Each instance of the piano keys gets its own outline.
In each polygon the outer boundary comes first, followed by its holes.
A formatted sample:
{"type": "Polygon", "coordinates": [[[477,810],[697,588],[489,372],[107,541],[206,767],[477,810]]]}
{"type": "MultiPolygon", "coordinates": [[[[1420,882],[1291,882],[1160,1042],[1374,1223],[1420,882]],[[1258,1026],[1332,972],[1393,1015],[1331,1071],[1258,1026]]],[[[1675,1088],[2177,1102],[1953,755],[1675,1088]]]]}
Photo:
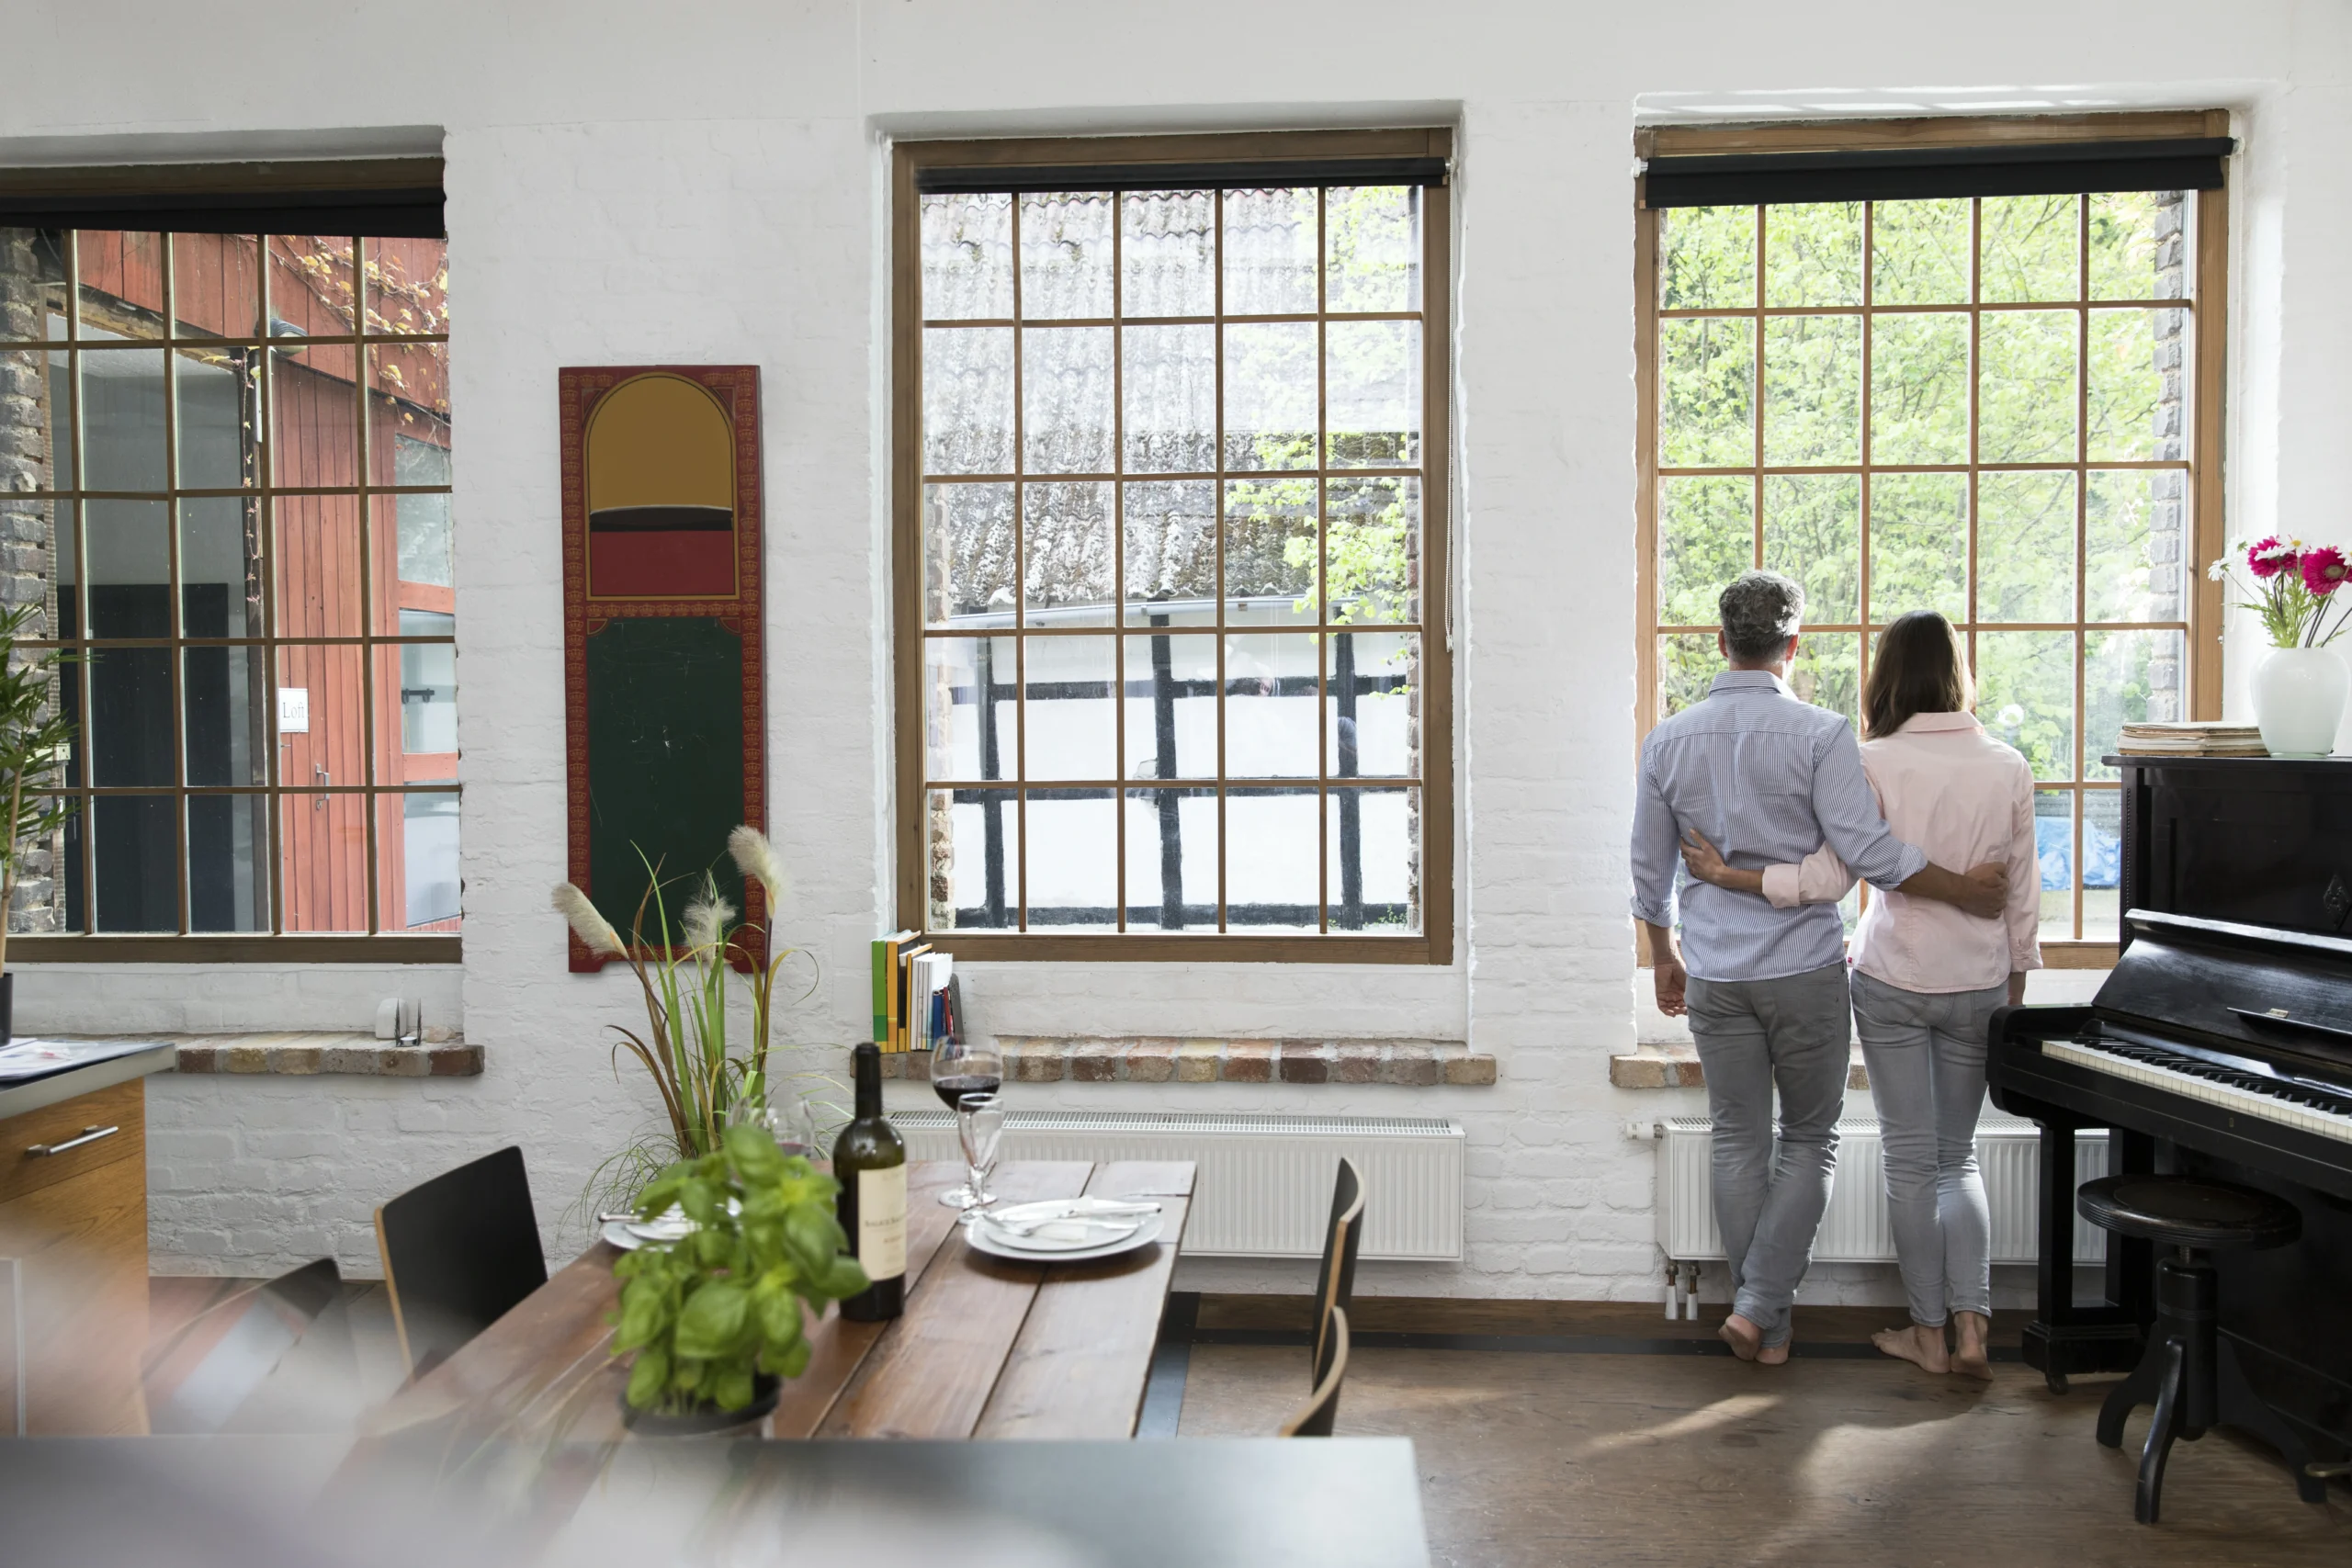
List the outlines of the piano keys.
{"type": "Polygon", "coordinates": [[[2305,1239],[2276,1252],[2221,1255],[2222,1330],[2235,1341],[2251,1382],[2325,1456],[2352,1450],[2352,939],[2133,908],[2118,964],[2090,1006],[2005,1008],[1995,1015],[1987,1072],[1996,1105],[2042,1123],[2042,1247],[2037,1319],[2026,1329],[2026,1357],[2061,1392],[2070,1372],[2129,1370],[2153,1316],[2153,1258],[2148,1244],[2110,1237],[2106,1303],[2075,1304],[2072,1271],[2074,1132],[2108,1126],[2113,1168],[2213,1176],[2272,1190],[2298,1205],[2305,1239]]]}

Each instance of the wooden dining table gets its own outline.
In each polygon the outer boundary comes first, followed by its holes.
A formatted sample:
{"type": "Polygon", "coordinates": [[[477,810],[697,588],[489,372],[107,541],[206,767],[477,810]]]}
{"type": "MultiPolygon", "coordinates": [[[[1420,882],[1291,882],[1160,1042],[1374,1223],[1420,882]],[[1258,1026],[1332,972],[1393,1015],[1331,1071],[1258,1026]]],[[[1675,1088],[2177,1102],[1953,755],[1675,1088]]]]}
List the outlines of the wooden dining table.
{"type": "MultiPolygon", "coordinates": [[[[1191,1162],[1021,1161],[1000,1166],[991,1185],[1004,1203],[1080,1196],[1157,1199],[1164,1223],[1158,1241],[1113,1258],[1060,1265],[1006,1261],[971,1247],[955,1210],[937,1199],[965,1177],[961,1165],[922,1162],[910,1168],[907,1286],[903,1315],[885,1323],[851,1323],[831,1310],[808,1331],[812,1352],[803,1375],[787,1382],[759,1435],[773,1438],[1118,1439],[1134,1436],[1189,1206],[1195,1168],[1191,1162]]],[[[597,1445],[628,1439],[621,1399],[629,1361],[611,1354],[617,1249],[601,1240],[456,1353],[413,1382],[366,1421],[360,1445],[427,1442],[446,1456],[492,1444],[543,1442],[597,1445]]]]}

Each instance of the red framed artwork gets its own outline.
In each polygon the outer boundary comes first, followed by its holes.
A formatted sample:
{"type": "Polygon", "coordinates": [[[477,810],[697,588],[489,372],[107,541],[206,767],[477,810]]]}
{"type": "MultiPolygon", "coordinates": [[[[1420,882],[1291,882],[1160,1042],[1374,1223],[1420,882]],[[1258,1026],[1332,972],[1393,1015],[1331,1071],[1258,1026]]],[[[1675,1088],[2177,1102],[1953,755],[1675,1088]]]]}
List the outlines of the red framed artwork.
{"type": "MultiPolygon", "coordinates": [[[[560,369],[569,854],[569,877],[625,935],[637,934],[650,953],[673,947],[680,911],[709,878],[752,928],[765,930],[762,886],[739,874],[726,852],[726,836],[740,823],[765,829],[758,368],[658,366],[560,369]]],[[[608,961],[570,936],[570,968],[591,973],[608,961]]],[[[739,968],[757,955],[737,951],[739,968]]]]}

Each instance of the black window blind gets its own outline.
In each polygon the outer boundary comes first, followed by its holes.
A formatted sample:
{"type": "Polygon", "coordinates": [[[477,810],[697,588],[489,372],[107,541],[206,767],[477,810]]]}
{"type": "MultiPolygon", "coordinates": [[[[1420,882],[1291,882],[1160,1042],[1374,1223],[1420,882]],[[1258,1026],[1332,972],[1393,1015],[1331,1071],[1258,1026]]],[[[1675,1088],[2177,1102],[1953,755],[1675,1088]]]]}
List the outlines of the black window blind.
{"type": "Polygon", "coordinates": [[[435,158],[124,166],[0,168],[0,226],[221,233],[303,232],[446,238],[441,160],[435,158]]]}
{"type": "Polygon", "coordinates": [[[2087,192],[2211,189],[2222,186],[2224,161],[2235,147],[2231,138],[2222,137],[1834,152],[1676,155],[1653,158],[1646,164],[1643,203],[1651,208],[2069,194],[2087,192]]]}
{"type": "Polygon", "coordinates": [[[915,189],[921,194],[965,194],[1036,191],[1088,191],[1371,186],[1442,186],[1447,182],[1447,159],[1400,156],[1217,162],[1035,165],[923,165],[915,170],[915,189]]]}

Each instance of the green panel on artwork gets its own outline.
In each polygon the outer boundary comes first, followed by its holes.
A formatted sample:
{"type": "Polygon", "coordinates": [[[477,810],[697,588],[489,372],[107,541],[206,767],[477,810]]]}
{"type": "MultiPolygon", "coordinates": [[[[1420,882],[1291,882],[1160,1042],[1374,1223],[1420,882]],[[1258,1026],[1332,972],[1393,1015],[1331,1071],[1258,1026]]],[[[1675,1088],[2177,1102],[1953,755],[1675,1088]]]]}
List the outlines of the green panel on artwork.
{"type": "MultiPolygon", "coordinates": [[[[615,620],[585,639],[591,897],[599,909],[627,936],[648,882],[645,861],[660,864],[673,941],[679,913],[707,870],[716,874],[720,891],[740,912],[744,908],[741,877],[726,851],[728,834],[745,819],[743,783],[743,659],[741,639],[714,618],[662,616],[615,620]]],[[[650,908],[643,933],[649,942],[660,940],[650,908]]]]}

